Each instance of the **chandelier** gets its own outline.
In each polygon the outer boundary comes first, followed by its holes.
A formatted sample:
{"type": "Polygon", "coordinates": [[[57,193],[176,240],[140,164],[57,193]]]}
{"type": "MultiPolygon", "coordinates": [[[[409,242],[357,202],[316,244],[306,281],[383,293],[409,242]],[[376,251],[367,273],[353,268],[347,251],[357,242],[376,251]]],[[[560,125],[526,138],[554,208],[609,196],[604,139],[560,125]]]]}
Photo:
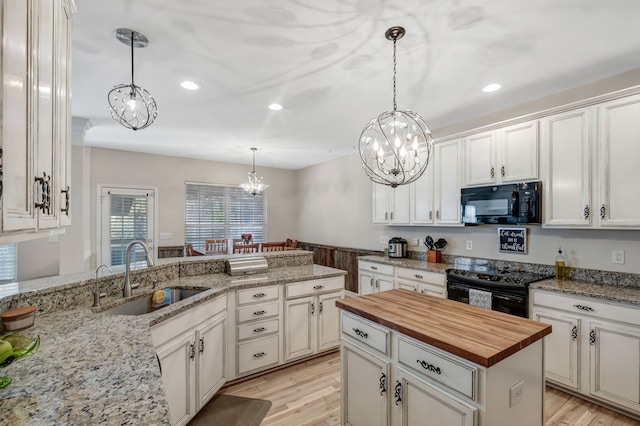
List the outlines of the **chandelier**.
{"type": "Polygon", "coordinates": [[[263,184],[262,181],[262,177],[258,177],[255,170],[255,152],[258,148],[250,148],[253,152],[253,164],[252,171],[248,173],[248,183],[244,183],[240,185],[243,189],[249,193],[254,196],[258,194],[267,189],[269,185],[263,184]]]}
{"type": "Polygon", "coordinates": [[[157,116],[157,108],[156,101],[147,90],[134,84],[134,47],[141,48],[148,46],[148,40],[145,35],[136,31],[125,28],[117,28],[115,35],[118,40],[127,45],[131,46],[131,84],[121,84],[114,87],[108,94],[108,100],[111,111],[112,118],[117,121],[123,126],[133,130],[141,130],[153,123],[157,116]]]}
{"type": "Polygon", "coordinates": [[[429,162],[433,143],[430,131],[420,114],[407,110],[398,110],[396,102],[396,41],[404,36],[405,32],[404,28],[396,26],[388,29],[385,33],[386,38],[393,41],[393,110],[385,112],[370,120],[360,135],[359,150],[362,161],[362,166],[369,178],[376,183],[395,187],[416,181],[425,171],[429,162]]]}

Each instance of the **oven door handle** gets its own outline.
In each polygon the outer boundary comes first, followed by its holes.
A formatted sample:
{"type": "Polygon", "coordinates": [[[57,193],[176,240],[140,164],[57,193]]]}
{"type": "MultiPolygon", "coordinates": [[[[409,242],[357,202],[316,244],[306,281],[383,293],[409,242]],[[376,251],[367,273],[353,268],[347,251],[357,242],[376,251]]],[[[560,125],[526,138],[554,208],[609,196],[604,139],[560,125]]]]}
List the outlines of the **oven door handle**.
{"type": "Polygon", "coordinates": [[[457,290],[467,291],[471,288],[470,287],[457,284],[449,283],[447,285],[447,289],[450,290],[450,289],[457,290]]]}
{"type": "Polygon", "coordinates": [[[495,298],[521,303],[525,301],[525,299],[524,297],[516,296],[508,296],[500,294],[495,294],[494,292],[493,297],[495,298]]]}

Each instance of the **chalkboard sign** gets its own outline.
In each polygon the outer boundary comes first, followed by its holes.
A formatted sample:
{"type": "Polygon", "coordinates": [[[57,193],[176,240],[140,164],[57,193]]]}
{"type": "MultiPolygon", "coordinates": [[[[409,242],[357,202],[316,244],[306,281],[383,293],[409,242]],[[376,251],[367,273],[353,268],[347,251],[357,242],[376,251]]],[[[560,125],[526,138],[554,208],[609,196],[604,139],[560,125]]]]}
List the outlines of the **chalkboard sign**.
{"type": "Polygon", "coordinates": [[[498,228],[499,240],[499,252],[521,254],[527,254],[527,228],[521,227],[516,228],[498,228]]]}

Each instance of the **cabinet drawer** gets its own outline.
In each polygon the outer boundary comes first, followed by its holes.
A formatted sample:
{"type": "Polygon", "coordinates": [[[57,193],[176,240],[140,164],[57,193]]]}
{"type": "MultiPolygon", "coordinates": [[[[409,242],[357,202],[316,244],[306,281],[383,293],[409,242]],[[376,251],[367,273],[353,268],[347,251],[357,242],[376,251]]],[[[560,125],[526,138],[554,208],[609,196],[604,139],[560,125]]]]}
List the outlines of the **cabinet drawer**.
{"type": "Polygon", "coordinates": [[[358,269],[369,271],[378,274],[382,274],[392,276],[394,275],[394,266],[379,263],[364,261],[358,261],[358,269]]]}
{"type": "Polygon", "coordinates": [[[533,290],[533,304],[537,306],[543,306],[581,314],[594,316],[600,318],[613,320],[628,323],[635,325],[640,325],[640,321],[637,308],[630,307],[623,304],[612,302],[607,302],[594,298],[578,296],[566,296],[558,293],[533,290]]]}
{"type": "Polygon", "coordinates": [[[238,340],[242,340],[255,337],[267,335],[275,332],[279,331],[279,320],[277,318],[269,320],[263,321],[258,321],[242,324],[238,326],[238,340]]]}
{"type": "Polygon", "coordinates": [[[286,289],[286,298],[292,298],[312,295],[317,293],[321,293],[344,289],[344,277],[336,277],[327,279],[306,281],[295,283],[287,284],[286,289]]]}
{"type": "Polygon", "coordinates": [[[439,285],[444,287],[446,282],[446,276],[443,274],[414,269],[399,267],[395,270],[397,270],[397,274],[398,278],[406,279],[434,285],[439,285]]]}
{"type": "Polygon", "coordinates": [[[238,318],[238,322],[240,323],[252,320],[262,319],[277,316],[279,313],[279,301],[264,303],[248,306],[241,308],[237,308],[238,318]]]}
{"type": "Polygon", "coordinates": [[[388,330],[368,321],[343,313],[342,318],[342,333],[351,337],[375,349],[384,354],[388,355],[390,334],[388,330]]]}
{"type": "Polygon", "coordinates": [[[252,340],[238,344],[238,373],[241,374],[254,370],[260,369],[278,363],[279,358],[279,354],[278,350],[279,346],[279,335],[274,335],[262,339],[252,340]]]}
{"type": "Polygon", "coordinates": [[[460,362],[424,345],[418,343],[414,343],[400,337],[398,344],[398,359],[400,363],[426,377],[451,388],[474,400],[477,398],[477,379],[478,375],[477,368],[460,362]]]}
{"type": "Polygon", "coordinates": [[[237,290],[237,304],[241,305],[272,300],[277,300],[279,297],[279,286],[267,286],[263,287],[259,287],[247,289],[237,290]]]}

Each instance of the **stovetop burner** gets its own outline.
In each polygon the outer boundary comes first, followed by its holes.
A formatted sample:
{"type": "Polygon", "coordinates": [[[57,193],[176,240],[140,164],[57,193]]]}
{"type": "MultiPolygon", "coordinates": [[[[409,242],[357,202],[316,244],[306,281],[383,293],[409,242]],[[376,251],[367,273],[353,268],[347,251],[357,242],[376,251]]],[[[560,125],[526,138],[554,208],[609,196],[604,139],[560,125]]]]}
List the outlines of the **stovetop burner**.
{"type": "Polygon", "coordinates": [[[447,276],[471,283],[481,283],[485,282],[508,286],[524,287],[533,282],[548,278],[546,275],[520,271],[513,271],[506,269],[466,270],[461,269],[447,269],[447,276]]]}

